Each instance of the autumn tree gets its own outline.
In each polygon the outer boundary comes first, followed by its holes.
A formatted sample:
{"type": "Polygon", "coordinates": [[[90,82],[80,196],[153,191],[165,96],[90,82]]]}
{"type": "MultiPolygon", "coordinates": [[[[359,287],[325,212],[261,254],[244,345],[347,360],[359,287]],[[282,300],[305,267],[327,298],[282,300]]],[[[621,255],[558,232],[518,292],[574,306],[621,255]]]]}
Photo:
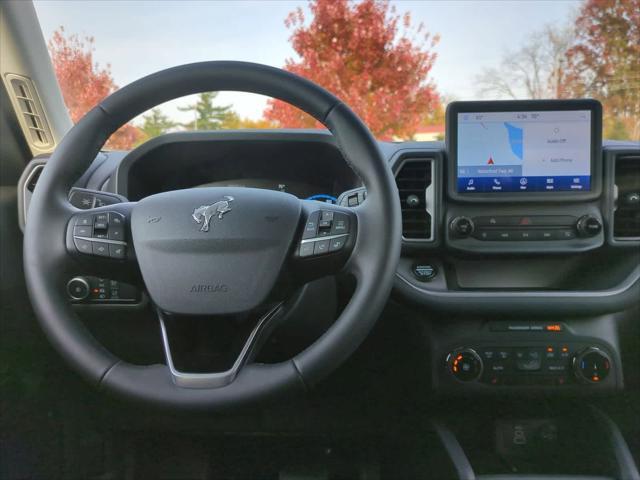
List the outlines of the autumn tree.
{"type": "Polygon", "coordinates": [[[265,119],[252,120],[252,119],[240,117],[235,111],[229,111],[226,117],[221,124],[221,129],[274,129],[279,126],[273,121],[265,119]]]}
{"type": "Polygon", "coordinates": [[[562,27],[549,26],[531,34],[520,48],[504,52],[499,67],[486,68],[475,80],[480,96],[503,98],[529,98],[533,99],[554,98],[561,96],[562,86],[565,80],[566,54],[573,42],[573,30],[570,26],[562,27]]]}
{"type": "MultiPolygon", "coordinates": [[[[85,114],[118,88],[113,81],[109,66],[102,67],[93,61],[94,39],[90,37],[82,39],[76,35],[67,35],[62,26],[53,35],[48,44],[53,66],[64,100],[73,122],[77,123],[85,114]]],[[[114,133],[106,143],[106,147],[116,149],[130,149],[141,136],[137,128],[130,124],[126,124],[114,133]]]]}
{"type": "MultiPolygon", "coordinates": [[[[308,23],[301,8],[289,14],[284,24],[293,31],[290,40],[299,58],[286,60],[285,69],[314,81],[336,95],[357,113],[375,135],[384,138],[397,137],[410,138],[427,114],[438,102],[435,86],[428,78],[437,56],[432,50],[439,40],[425,31],[424,25],[413,26],[409,12],[401,15],[385,0],[363,0],[357,3],[346,0],[311,0],[309,7],[312,17],[308,23]]],[[[264,115],[266,119],[277,122],[281,127],[306,128],[318,126],[317,122],[299,110],[279,100],[270,100],[264,115]]]]}
{"type": "Polygon", "coordinates": [[[170,130],[178,125],[176,122],[172,121],[169,117],[162,113],[161,108],[155,107],[147,114],[142,117],[143,122],[140,128],[146,139],[148,139],[156,137],[166,133],[170,130]]]}
{"type": "Polygon", "coordinates": [[[204,92],[199,94],[196,103],[183,107],[177,107],[181,111],[194,113],[194,120],[185,124],[185,128],[192,130],[216,130],[221,128],[224,121],[230,115],[231,109],[230,105],[223,106],[215,105],[214,102],[217,96],[217,92],[204,92]]]}
{"type": "Polygon", "coordinates": [[[610,137],[640,139],[640,0],[588,0],[581,9],[575,25],[576,37],[575,44],[567,51],[568,74],[564,95],[581,97],[586,96],[597,98],[603,103],[605,111],[605,135],[610,137]]]}

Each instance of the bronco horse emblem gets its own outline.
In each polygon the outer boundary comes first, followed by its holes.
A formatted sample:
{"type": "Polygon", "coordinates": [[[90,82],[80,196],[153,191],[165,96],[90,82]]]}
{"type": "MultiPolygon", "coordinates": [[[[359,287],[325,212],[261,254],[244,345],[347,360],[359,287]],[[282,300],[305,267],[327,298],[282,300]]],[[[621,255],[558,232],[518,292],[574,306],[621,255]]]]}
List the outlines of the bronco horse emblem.
{"type": "Polygon", "coordinates": [[[211,218],[217,214],[218,219],[222,219],[224,214],[232,210],[230,206],[231,202],[235,199],[231,196],[223,196],[224,199],[210,205],[203,205],[193,210],[192,218],[199,224],[203,224],[199,231],[205,232],[209,232],[211,218]]]}

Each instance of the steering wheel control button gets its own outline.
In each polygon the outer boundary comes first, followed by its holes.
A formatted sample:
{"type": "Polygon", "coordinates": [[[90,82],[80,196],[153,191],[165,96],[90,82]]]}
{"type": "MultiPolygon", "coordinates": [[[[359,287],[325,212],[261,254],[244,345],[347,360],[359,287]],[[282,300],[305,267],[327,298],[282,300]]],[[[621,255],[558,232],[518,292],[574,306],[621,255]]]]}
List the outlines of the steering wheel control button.
{"type": "Polygon", "coordinates": [[[449,372],[457,379],[464,382],[473,381],[477,380],[482,375],[483,365],[482,360],[474,350],[466,348],[468,349],[463,349],[457,350],[448,355],[447,361],[449,372]]]}
{"type": "Polygon", "coordinates": [[[317,236],[318,228],[318,224],[320,215],[320,211],[316,211],[311,213],[308,218],[302,235],[302,239],[308,239],[313,238],[317,236]]]}
{"type": "Polygon", "coordinates": [[[349,219],[348,215],[338,212],[334,212],[333,223],[331,230],[331,235],[336,235],[347,234],[349,231],[349,219]]]}
{"type": "Polygon", "coordinates": [[[300,245],[299,254],[300,257],[308,257],[313,255],[314,249],[314,243],[312,242],[306,242],[308,243],[303,243],[300,245]]]}
{"type": "Polygon", "coordinates": [[[91,238],[92,234],[92,227],[90,226],[78,226],[76,225],[73,232],[74,236],[80,237],[91,238]]]}
{"type": "Polygon", "coordinates": [[[589,347],[574,358],[574,369],[576,376],[582,383],[595,384],[603,382],[609,375],[611,368],[611,361],[608,355],[602,350],[596,347],[589,347]]]}
{"type": "Polygon", "coordinates": [[[82,277],[73,277],[67,284],[67,292],[69,296],[72,300],[79,301],[84,300],[89,297],[90,293],[90,286],[87,280],[82,277]]]}
{"type": "Polygon", "coordinates": [[[474,228],[474,224],[472,220],[467,217],[461,216],[453,219],[450,224],[450,230],[453,235],[458,238],[465,238],[473,234],[474,228]]]}
{"type": "Polygon", "coordinates": [[[94,231],[106,231],[108,228],[108,213],[99,213],[101,214],[96,214],[94,218],[94,231]]]}
{"type": "Polygon", "coordinates": [[[330,240],[328,239],[324,239],[326,240],[321,240],[314,242],[314,255],[319,255],[323,254],[328,253],[329,249],[329,244],[330,240]]]}
{"type": "Polygon", "coordinates": [[[108,257],[109,257],[109,244],[104,242],[101,242],[95,241],[93,242],[92,243],[92,253],[97,256],[108,257]]]}
{"type": "Polygon", "coordinates": [[[329,252],[333,252],[341,250],[344,246],[346,244],[347,236],[341,236],[341,237],[330,239],[329,252]]]}
{"type": "Polygon", "coordinates": [[[126,248],[124,245],[116,244],[109,244],[109,257],[113,259],[124,259],[126,256],[126,248]]]}
{"type": "Polygon", "coordinates": [[[75,217],[75,225],[78,226],[93,226],[93,215],[91,214],[80,214],[75,217]]]}
{"type": "Polygon", "coordinates": [[[437,268],[430,264],[418,264],[413,267],[413,271],[414,275],[418,280],[423,282],[427,282],[433,279],[437,274],[437,268]]]}
{"type": "Polygon", "coordinates": [[[91,241],[80,238],[74,238],[74,244],[78,252],[85,254],[92,254],[92,243],[91,241]]]}
{"type": "Polygon", "coordinates": [[[122,225],[116,226],[117,225],[110,224],[109,228],[108,229],[108,239],[113,240],[119,241],[123,241],[124,239],[124,228],[122,225]]]}

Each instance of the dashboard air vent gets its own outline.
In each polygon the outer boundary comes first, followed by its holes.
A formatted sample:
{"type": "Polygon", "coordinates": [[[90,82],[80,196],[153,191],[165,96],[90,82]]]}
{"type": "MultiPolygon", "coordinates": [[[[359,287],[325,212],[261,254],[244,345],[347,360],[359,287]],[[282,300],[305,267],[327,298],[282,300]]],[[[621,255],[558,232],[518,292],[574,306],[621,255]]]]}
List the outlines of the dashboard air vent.
{"type": "Polygon", "coordinates": [[[617,205],[614,214],[613,228],[614,232],[614,238],[618,240],[635,240],[640,239],[640,155],[620,155],[615,162],[615,184],[617,192],[617,205]]]}
{"type": "Polygon", "coordinates": [[[21,122],[28,140],[31,144],[39,149],[44,150],[53,147],[53,140],[50,129],[45,117],[44,113],[34,86],[30,79],[17,75],[11,74],[6,77],[11,86],[11,92],[18,110],[16,113],[22,116],[21,122]]]}
{"type": "Polygon", "coordinates": [[[433,225],[432,226],[433,212],[430,207],[429,196],[428,192],[432,191],[432,160],[423,158],[404,160],[396,174],[396,180],[401,204],[402,216],[403,237],[405,240],[428,241],[432,239],[433,225]]]}

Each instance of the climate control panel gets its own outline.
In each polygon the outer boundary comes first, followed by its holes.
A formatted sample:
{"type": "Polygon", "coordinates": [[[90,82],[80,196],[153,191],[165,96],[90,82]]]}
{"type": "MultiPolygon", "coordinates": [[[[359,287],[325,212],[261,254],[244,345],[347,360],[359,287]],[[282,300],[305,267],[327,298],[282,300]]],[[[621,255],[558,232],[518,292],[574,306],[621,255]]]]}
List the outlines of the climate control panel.
{"type": "Polygon", "coordinates": [[[604,347],[584,343],[568,342],[550,342],[542,344],[532,344],[516,346],[490,345],[482,345],[466,346],[454,349],[447,356],[445,361],[448,374],[458,382],[476,382],[489,386],[551,386],[608,384],[613,367],[611,357],[604,347]]]}

